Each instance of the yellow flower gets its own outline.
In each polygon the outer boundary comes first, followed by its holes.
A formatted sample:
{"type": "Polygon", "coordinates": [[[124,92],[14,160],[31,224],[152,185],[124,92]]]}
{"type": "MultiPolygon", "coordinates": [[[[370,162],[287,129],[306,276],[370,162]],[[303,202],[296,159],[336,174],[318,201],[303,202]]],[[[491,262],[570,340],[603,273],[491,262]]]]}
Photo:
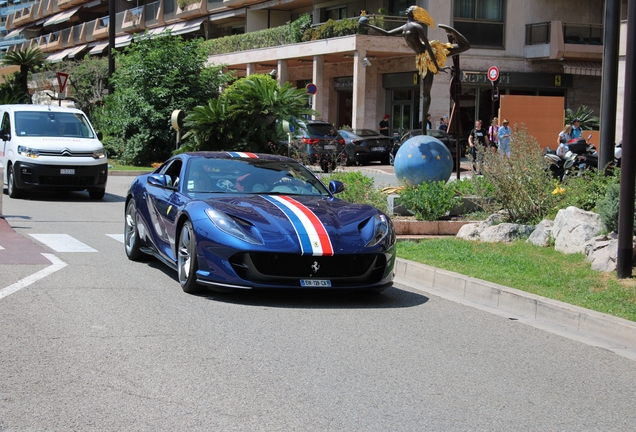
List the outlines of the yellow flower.
{"type": "Polygon", "coordinates": [[[562,194],[566,191],[565,190],[563,187],[557,186],[552,192],[553,195],[562,194]]]}

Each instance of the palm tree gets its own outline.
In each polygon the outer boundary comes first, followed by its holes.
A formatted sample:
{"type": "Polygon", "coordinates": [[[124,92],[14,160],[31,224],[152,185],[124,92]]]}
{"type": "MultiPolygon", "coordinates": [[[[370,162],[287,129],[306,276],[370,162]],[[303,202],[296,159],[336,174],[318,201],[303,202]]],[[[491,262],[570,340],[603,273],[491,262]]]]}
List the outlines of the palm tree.
{"type": "Polygon", "coordinates": [[[2,61],[2,64],[7,66],[11,65],[20,67],[18,79],[18,85],[23,95],[30,101],[30,96],[28,90],[28,73],[34,71],[35,67],[42,65],[45,59],[45,54],[41,52],[39,48],[35,47],[31,47],[24,51],[15,51],[7,53],[2,61]]]}
{"type": "Polygon", "coordinates": [[[578,118],[581,122],[580,126],[582,130],[598,130],[600,121],[599,117],[593,116],[594,111],[586,106],[583,105],[578,108],[576,112],[568,108],[566,111],[565,120],[565,124],[572,124],[573,119],[578,118]]]}

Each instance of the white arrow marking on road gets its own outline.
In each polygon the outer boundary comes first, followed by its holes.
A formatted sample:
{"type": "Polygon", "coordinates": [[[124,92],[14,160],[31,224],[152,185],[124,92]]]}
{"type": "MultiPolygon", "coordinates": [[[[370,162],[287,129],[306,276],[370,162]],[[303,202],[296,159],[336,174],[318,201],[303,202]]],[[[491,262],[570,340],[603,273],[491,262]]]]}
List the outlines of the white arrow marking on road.
{"type": "Polygon", "coordinates": [[[43,253],[42,255],[52,262],[52,265],[37,272],[11,285],[0,290],[0,299],[1,299],[20,290],[53,273],[68,265],[55,256],[55,255],[43,253]]]}
{"type": "Polygon", "coordinates": [[[29,234],[34,238],[57,252],[96,252],[98,251],[67,234],[29,234]]]}

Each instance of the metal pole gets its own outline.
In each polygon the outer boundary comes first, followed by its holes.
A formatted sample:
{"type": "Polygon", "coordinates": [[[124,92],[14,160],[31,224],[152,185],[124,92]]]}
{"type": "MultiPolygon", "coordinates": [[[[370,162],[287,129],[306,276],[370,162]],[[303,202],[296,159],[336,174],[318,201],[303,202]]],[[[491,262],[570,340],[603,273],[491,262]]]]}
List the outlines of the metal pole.
{"type": "Polygon", "coordinates": [[[108,84],[108,93],[112,94],[114,90],[112,85],[111,78],[115,70],[115,63],[113,55],[115,45],[116,23],[115,25],[116,13],[116,0],[109,0],[109,22],[108,26],[109,32],[109,52],[108,57],[109,61],[108,84]]]}
{"type": "MultiPolygon", "coordinates": [[[[634,166],[636,162],[636,153],[634,149],[636,134],[633,122],[629,120],[636,116],[636,86],[634,82],[634,75],[636,71],[636,43],[626,43],[624,104],[624,114],[623,118],[627,120],[623,124],[623,139],[620,186],[618,237],[617,264],[617,278],[630,278],[632,274],[633,234],[635,186],[635,173],[634,166]]],[[[628,17],[626,41],[636,41],[636,1],[630,0],[628,4],[628,17]]]]}
{"type": "Polygon", "coordinates": [[[600,124],[600,143],[599,145],[600,155],[598,163],[598,168],[605,169],[609,163],[613,162],[614,148],[616,141],[616,122],[617,100],[618,72],[619,46],[620,8],[620,0],[606,0],[605,5],[605,17],[603,47],[604,54],[602,66],[602,82],[600,124]]]}

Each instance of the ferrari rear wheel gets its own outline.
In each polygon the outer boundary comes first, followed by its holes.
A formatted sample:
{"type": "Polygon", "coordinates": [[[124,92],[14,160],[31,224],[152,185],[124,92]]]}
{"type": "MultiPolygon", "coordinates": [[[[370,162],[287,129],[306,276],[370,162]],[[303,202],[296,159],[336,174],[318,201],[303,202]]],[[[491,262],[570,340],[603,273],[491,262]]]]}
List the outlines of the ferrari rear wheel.
{"type": "Polygon", "coordinates": [[[198,264],[196,254],[196,242],[192,225],[190,221],[186,221],[183,225],[179,237],[177,254],[178,278],[183,291],[189,294],[194,294],[199,292],[201,287],[196,283],[196,273],[198,269],[198,264]]]}
{"type": "Polygon", "coordinates": [[[125,219],[124,241],[126,254],[129,259],[133,261],[138,261],[145,255],[140,249],[140,241],[137,227],[135,202],[131,198],[126,206],[125,219]]]}

